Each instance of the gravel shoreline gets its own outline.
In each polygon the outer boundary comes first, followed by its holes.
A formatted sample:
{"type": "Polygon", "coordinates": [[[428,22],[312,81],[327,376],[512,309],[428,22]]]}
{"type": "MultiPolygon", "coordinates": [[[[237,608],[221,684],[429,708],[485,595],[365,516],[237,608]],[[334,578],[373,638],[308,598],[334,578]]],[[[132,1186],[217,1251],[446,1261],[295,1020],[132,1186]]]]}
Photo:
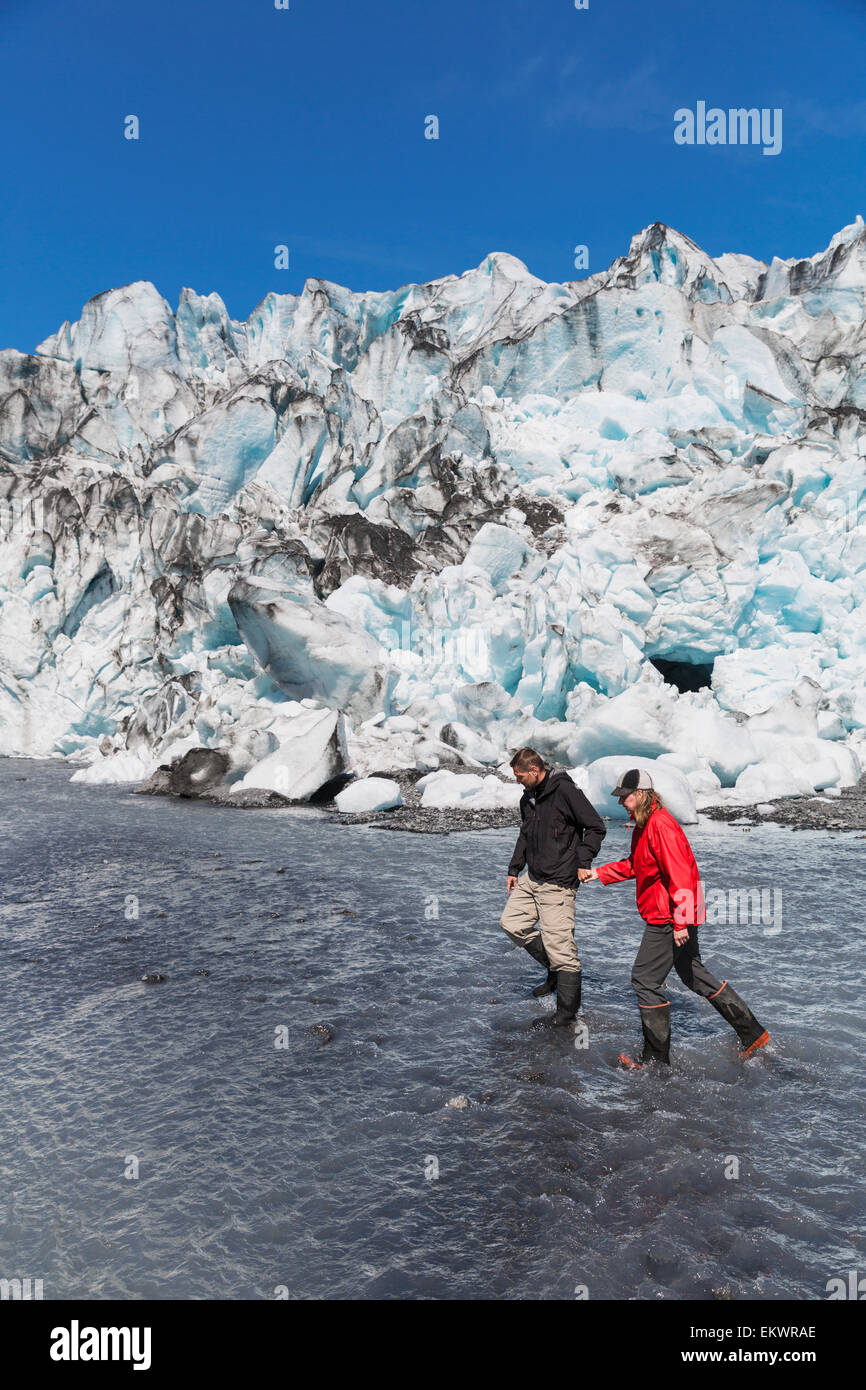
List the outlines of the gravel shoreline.
{"type": "MultiPolygon", "coordinates": [[[[316,811],[327,822],[345,825],[369,825],[374,828],[424,834],[439,834],[507,828],[516,830],[518,823],[517,807],[486,810],[465,808],[422,809],[417,783],[424,774],[414,768],[375,774],[399,783],[403,802],[401,807],[374,812],[340,813],[333,799],[312,802],[316,811]]],[[[866,832],[866,777],[865,773],[857,785],[845,788],[838,797],[806,796],[781,798],[757,804],[773,807],[771,811],[760,812],[755,805],[705,807],[700,816],[716,821],[751,826],[769,822],[797,829],[866,832]]],[[[237,809],[265,809],[292,806],[298,809],[311,804],[293,802],[275,792],[253,790],[238,792],[229,787],[201,793],[194,798],[237,809]]],[[[156,774],[149,782],[135,789],[137,794],[170,795],[165,782],[156,774]]],[[[459,773],[468,771],[461,763],[447,765],[447,770],[459,773]]]]}
{"type": "Polygon", "coordinates": [[[866,831],[866,773],[856,785],[843,789],[840,796],[823,798],[819,795],[784,798],[759,804],[773,806],[772,812],[760,813],[755,806],[739,807],[718,806],[704,809],[701,814],[713,820],[741,823],[747,819],[756,825],[767,821],[797,829],[822,829],[844,831],[866,831]]]}
{"type": "MultiPolygon", "coordinates": [[[[822,798],[818,795],[784,798],[759,804],[773,806],[772,812],[758,812],[756,805],[708,807],[699,812],[702,816],[722,822],[757,825],[767,822],[786,825],[793,829],[823,829],[845,831],[866,831],[866,773],[857,785],[843,789],[841,796],[822,798]]],[[[370,824],[378,828],[437,834],[493,828],[518,828],[517,807],[494,810],[422,810],[415,784],[422,774],[413,772],[384,773],[400,785],[404,805],[393,810],[370,813],[344,814],[335,811],[327,819],[344,824],[370,824]]],[[[455,766],[452,771],[466,771],[455,766]]]]}
{"type": "MultiPolygon", "coordinates": [[[[369,824],[376,828],[405,831],[413,833],[446,834],[454,832],[504,828],[517,828],[519,821],[517,807],[486,810],[453,808],[443,809],[421,809],[421,794],[415,786],[424,773],[415,769],[380,774],[398,783],[404,804],[394,809],[374,812],[344,813],[337,811],[327,817],[329,821],[344,824],[369,824]]],[[[457,773],[465,773],[468,769],[461,764],[453,764],[444,769],[457,773]]]]}

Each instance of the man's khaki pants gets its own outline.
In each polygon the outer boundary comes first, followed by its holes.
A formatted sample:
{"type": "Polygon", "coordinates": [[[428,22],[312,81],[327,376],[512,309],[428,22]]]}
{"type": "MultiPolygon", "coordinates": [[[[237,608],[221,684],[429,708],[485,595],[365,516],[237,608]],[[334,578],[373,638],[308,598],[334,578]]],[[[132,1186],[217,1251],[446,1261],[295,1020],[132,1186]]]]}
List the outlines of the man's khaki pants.
{"type": "Polygon", "coordinates": [[[576,889],[555,884],[535,882],[527,872],[520,878],[509,896],[500,920],[501,927],[516,944],[526,948],[527,943],[540,936],[552,968],[579,971],[581,966],[574,937],[576,889]]]}

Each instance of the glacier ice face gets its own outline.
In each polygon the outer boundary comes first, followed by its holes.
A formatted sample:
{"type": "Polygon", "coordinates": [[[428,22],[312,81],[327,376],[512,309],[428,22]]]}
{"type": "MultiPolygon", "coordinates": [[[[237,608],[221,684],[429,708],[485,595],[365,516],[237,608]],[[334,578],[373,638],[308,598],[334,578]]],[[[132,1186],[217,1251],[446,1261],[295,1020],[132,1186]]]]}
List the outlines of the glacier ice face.
{"type": "Polygon", "coordinates": [[[345,757],[356,772],[425,768],[453,758],[481,777],[523,742],[568,766],[592,766],[605,757],[645,758],[680,775],[699,802],[840,786],[857,779],[866,742],[866,228],[859,217],[810,259],[765,263],[732,252],[713,259],[685,235],[657,222],[634,236],[627,254],[584,281],[549,286],[504,252],[461,275],[369,294],[310,279],[300,295],[268,294],[244,323],[231,319],[219,295],[182,290],[176,313],[147,281],[105,291],[30,354],[0,351],[0,752],[88,760],[79,780],[142,780],[161,763],[200,747],[226,749],[239,787],[316,715],[341,712],[345,757]],[[652,661],[712,671],[710,686],[679,694],[652,661]]]}

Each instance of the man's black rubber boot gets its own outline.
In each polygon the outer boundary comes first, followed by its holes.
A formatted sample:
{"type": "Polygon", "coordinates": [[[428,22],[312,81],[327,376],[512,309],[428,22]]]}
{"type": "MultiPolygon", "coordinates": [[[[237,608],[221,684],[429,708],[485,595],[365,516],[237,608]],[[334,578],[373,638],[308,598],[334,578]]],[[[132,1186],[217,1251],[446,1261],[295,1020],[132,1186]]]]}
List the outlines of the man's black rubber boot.
{"type": "Polygon", "coordinates": [[[748,1007],[726,981],[719,992],[709,998],[709,1002],[735,1030],[741,1042],[744,1055],[749,1055],[758,1047],[769,1041],[769,1035],[748,1007]]]}
{"type": "Polygon", "coordinates": [[[582,981],[582,971],[576,971],[561,969],[557,973],[557,1008],[551,1020],[552,1026],[563,1026],[574,1020],[575,1016],[580,1005],[582,981]]]}
{"type": "Polygon", "coordinates": [[[557,988],[557,971],[552,968],[540,935],[530,941],[525,948],[531,956],[547,969],[548,974],[546,980],[532,990],[533,997],[539,998],[554,992],[557,988]]]}

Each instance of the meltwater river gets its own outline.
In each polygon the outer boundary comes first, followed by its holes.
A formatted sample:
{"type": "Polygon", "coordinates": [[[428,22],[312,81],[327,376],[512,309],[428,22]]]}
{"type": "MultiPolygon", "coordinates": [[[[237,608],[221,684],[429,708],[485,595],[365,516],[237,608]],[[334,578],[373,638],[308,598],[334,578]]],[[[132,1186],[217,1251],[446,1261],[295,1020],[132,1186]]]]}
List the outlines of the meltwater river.
{"type": "MultiPolygon", "coordinates": [[[[498,929],[512,830],[435,837],[329,824],[316,811],[241,811],[70,784],[67,765],[0,759],[0,820],[3,836],[0,1277],[43,1279],[44,1298],[453,1298],[826,1299],[828,1280],[866,1269],[864,1062],[864,841],[862,836],[707,824],[688,829],[708,889],[757,888],[777,910],[773,918],[703,927],[702,954],[719,978],[729,978],[773,1035],[772,1045],[744,1066],[730,1028],[672,975],[673,1068],[669,1075],[623,1074],[615,1056],[640,1033],[628,976],[641,931],[630,884],[579,891],[578,939],[585,972],[583,1034],[533,1027],[553,1003],[528,997],[539,968],[498,929]]],[[[626,828],[611,825],[600,860],[625,853],[626,828]]]]}

